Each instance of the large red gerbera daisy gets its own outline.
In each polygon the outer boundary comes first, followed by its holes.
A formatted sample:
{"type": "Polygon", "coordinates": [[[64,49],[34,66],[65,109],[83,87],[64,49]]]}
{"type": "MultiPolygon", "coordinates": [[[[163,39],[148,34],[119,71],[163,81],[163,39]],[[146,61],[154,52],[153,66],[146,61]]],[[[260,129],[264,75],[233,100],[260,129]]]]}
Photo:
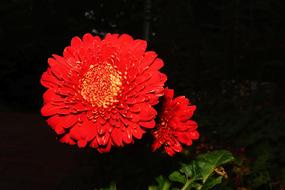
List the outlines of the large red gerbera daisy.
{"type": "Polygon", "coordinates": [[[49,67],[46,72],[42,75],[41,84],[49,89],[44,94],[44,104],[41,112],[43,116],[48,116],[47,123],[54,129],[56,133],[63,135],[59,141],[70,144],[76,144],[80,147],[85,147],[87,144],[101,152],[106,152],[110,151],[112,145],[119,147],[133,142],[133,138],[140,139],[147,128],[154,128],[155,124],[154,119],[157,113],[152,106],[158,103],[158,98],[163,95],[164,87],[163,88],[167,76],[158,71],[163,65],[163,61],[157,57],[157,53],[150,51],[146,51],[146,41],[142,40],[134,40],[130,35],[107,34],[103,41],[97,36],[94,37],[90,34],[85,34],[82,40],[75,36],[71,41],[71,45],[64,49],[63,56],[53,55],[53,58],[48,59],[49,67]]]}
{"type": "Polygon", "coordinates": [[[183,96],[180,96],[173,99],[174,94],[174,90],[166,88],[164,95],[164,100],[162,108],[162,111],[159,116],[159,122],[156,128],[153,132],[154,142],[152,146],[152,150],[154,151],[161,147],[163,147],[168,154],[172,156],[177,152],[182,152],[182,144],[189,146],[192,144],[192,140],[195,140],[199,138],[199,134],[196,130],[197,126],[197,123],[189,119],[193,116],[194,111],[196,110],[196,106],[190,104],[189,100],[183,96]]]}

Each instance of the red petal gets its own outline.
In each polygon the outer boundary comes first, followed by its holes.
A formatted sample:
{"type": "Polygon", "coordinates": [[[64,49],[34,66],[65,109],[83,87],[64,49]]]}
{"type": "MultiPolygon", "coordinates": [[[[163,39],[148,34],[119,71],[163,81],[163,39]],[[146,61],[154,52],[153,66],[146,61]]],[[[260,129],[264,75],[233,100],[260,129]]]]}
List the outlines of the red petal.
{"type": "Polygon", "coordinates": [[[52,72],[58,79],[61,79],[68,80],[67,74],[67,70],[66,66],[58,62],[58,61],[53,58],[49,58],[48,61],[49,64],[52,72]]]}
{"type": "Polygon", "coordinates": [[[136,58],[140,58],[141,55],[143,55],[143,52],[144,54],[147,46],[147,42],[144,40],[134,40],[131,47],[130,47],[129,51],[130,51],[132,55],[136,56],[136,58]]]}
{"type": "Polygon", "coordinates": [[[155,127],[155,121],[153,120],[146,122],[139,122],[140,125],[145,128],[149,128],[150,129],[155,127]]]}
{"type": "Polygon", "coordinates": [[[103,41],[105,42],[108,41],[112,42],[116,41],[119,36],[118,34],[113,34],[107,33],[103,41]]]}
{"type": "Polygon", "coordinates": [[[180,132],[182,131],[186,132],[191,131],[197,130],[196,129],[198,126],[196,122],[191,120],[185,121],[187,122],[181,122],[177,117],[170,120],[172,121],[169,122],[170,126],[171,126],[176,129],[175,130],[180,132]]]}
{"type": "Polygon", "coordinates": [[[168,102],[169,102],[173,99],[174,95],[174,90],[173,89],[165,88],[164,95],[164,99],[168,102]]]}
{"type": "Polygon", "coordinates": [[[77,121],[78,120],[78,116],[72,115],[68,115],[60,116],[56,115],[52,117],[50,117],[47,121],[47,123],[59,134],[65,133],[64,132],[64,128],[69,128],[73,126],[77,121]]]}
{"type": "Polygon", "coordinates": [[[171,156],[174,156],[175,155],[175,151],[170,147],[166,146],[165,149],[166,153],[171,156]]]}
{"type": "Polygon", "coordinates": [[[164,61],[163,63],[162,59],[158,58],[156,59],[155,60],[152,64],[151,63],[150,70],[157,70],[161,69],[164,65],[164,61]]]}
{"type": "Polygon", "coordinates": [[[58,126],[58,127],[55,128],[55,131],[58,135],[66,133],[64,132],[66,131],[62,128],[58,126]]]}
{"type": "Polygon", "coordinates": [[[44,116],[51,116],[57,114],[65,114],[69,113],[69,110],[65,110],[60,108],[62,107],[55,106],[51,104],[47,103],[49,104],[44,104],[44,105],[41,110],[41,114],[44,116]]]}
{"type": "Polygon", "coordinates": [[[117,128],[114,128],[111,134],[111,137],[115,145],[121,147],[119,146],[123,146],[122,138],[122,134],[121,129],[117,128]]]}
{"type": "Polygon", "coordinates": [[[96,138],[95,138],[91,141],[90,146],[90,147],[94,148],[98,148],[98,143],[96,138]]]}
{"type": "Polygon", "coordinates": [[[173,101],[173,104],[180,105],[188,105],[189,104],[189,100],[184,96],[180,96],[176,97],[173,101]]]}
{"type": "Polygon", "coordinates": [[[73,127],[70,130],[70,136],[74,139],[79,141],[80,140],[90,141],[97,136],[97,128],[93,122],[83,121],[83,123],[79,125],[80,124],[77,124],[73,127]]]}
{"type": "Polygon", "coordinates": [[[64,100],[64,98],[63,97],[58,95],[59,94],[55,94],[55,90],[53,89],[49,89],[44,93],[43,97],[44,101],[48,103],[49,102],[63,102],[64,100]]]}
{"type": "Polygon", "coordinates": [[[56,93],[59,95],[66,96],[74,96],[75,92],[74,89],[73,89],[66,87],[60,87],[56,89],[55,92],[56,93]]]}
{"type": "Polygon", "coordinates": [[[71,138],[77,140],[77,141],[81,139],[85,139],[86,137],[86,132],[87,128],[82,126],[78,124],[76,125],[72,128],[71,129],[69,133],[71,138]]]}
{"type": "Polygon", "coordinates": [[[163,90],[164,90],[163,86],[149,86],[145,88],[144,89],[140,94],[142,93],[147,94],[155,94],[162,93],[163,95],[163,90]]]}
{"type": "Polygon", "coordinates": [[[65,73],[66,71],[71,69],[70,65],[67,64],[65,58],[55,54],[52,55],[57,62],[62,66],[63,69],[64,67],[65,73]]]}
{"type": "Polygon", "coordinates": [[[155,140],[152,145],[152,151],[156,151],[159,147],[160,148],[162,144],[161,144],[159,140],[155,140]]]}
{"type": "Polygon", "coordinates": [[[57,84],[59,80],[52,74],[50,68],[45,72],[44,72],[41,78],[41,81],[40,81],[42,85],[48,88],[53,88],[57,87],[57,84]]]}
{"type": "Polygon", "coordinates": [[[154,71],[150,74],[152,75],[151,79],[150,79],[144,83],[141,83],[146,86],[151,86],[155,87],[159,86],[163,86],[165,82],[167,79],[166,75],[162,73],[161,73],[158,71],[154,71]]]}
{"type": "Polygon", "coordinates": [[[106,125],[102,125],[98,126],[98,135],[101,136],[105,135],[108,131],[108,129],[106,125]]]}
{"type": "Polygon", "coordinates": [[[49,126],[52,126],[50,127],[54,129],[60,121],[60,116],[56,115],[54,116],[53,116],[47,119],[47,122],[49,126]]]}
{"type": "Polygon", "coordinates": [[[191,131],[193,132],[189,132],[189,136],[194,140],[200,139],[199,138],[199,133],[196,131],[191,131]]]}
{"type": "Polygon", "coordinates": [[[60,141],[60,142],[72,145],[76,144],[76,142],[75,141],[71,139],[69,134],[67,134],[61,138],[60,141]]]}
{"type": "Polygon", "coordinates": [[[139,117],[140,121],[148,121],[154,119],[157,113],[155,109],[151,106],[149,104],[143,103],[144,104],[140,104],[140,109],[141,111],[139,113],[139,117]]]}
{"type": "Polygon", "coordinates": [[[186,133],[182,132],[181,133],[177,133],[177,137],[180,142],[188,146],[192,145],[192,140],[186,133]]]}
{"type": "Polygon", "coordinates": [[[129,144],[133,141],[132,136],[131,130],[128,128],[127,127],[123,133],[122,131],[122,137],[123,141],[125,144],[129,144]]]}
{"type": "Polygon", "coordinates": [[[86,33],[83,37],[83,42],[89,44],[91,44],[93,42],[94,38],[92,34],[88,33],[86,33]]]}
{"type": "Polygon", "coordinates": [[[136,77],[135,80],[135,84],[136,86],[139,85],[143,85],[141,84],[151,79],[152,75],[152,74],[148,72],[144,72],[143,74],[136,77]]]}
{"type": "Polygon", "coordinates": [[[79,148],[83,148],[87,145],[87,141],[85,140],[79,140],[77,143],[79,148]]]}
{"type": "Polygon", "coordinates": [[[177,113],[177,115],[180,119],[181,121],[185,121],[189,119],[193,116],[195,109],[196,111],[196,106],[188,106],[182,110],[181,111],[177,113]]]}
{"type": "Polygon", "coordinates": [[[76,36],[77,37],[73,37],[71,41],[71,46],[73,46],[77,47],[81,45],[82,43],[81,39],[80,38],[76,36]]]}
{"type": "Polygon", "coordinates": [[[171,147],[175,152],[181,152],[182,151],[182,147],[180,143],[179,143],[176,139],[174,143],[173,141],[173,145],[172,143],[171,147]]]}
{"type": "Polygon", "coordinates": [[[125,103],[129,105],[133,105],[137,103],[135,98],[128,98],[125,103]]]}
{"type": "Polygon", "coordinates": [[[78,121],[79,117],[78,115],[70,114],[71,115],[62,116],[61,119],[62,119],[60,123],[58,124],[63,128],[69,128],[73,126],[78,121]]]}
{"type": "Polygon", "coordinates": [[[164,94],[148,94],[146,100],[147,98],[147,102],[151,105],[155,105],[159,103],[158,99],[160,99],[158,98],[164,94]]]}
{"type": "Polygon", "coordinates": [[[110,138],[110,134],[108,133],[104,134],[106,135],[101,136],[97,136],[97,140],[99,145],[102,146],[108,145],[106,144],[109,142],[110,138]]]}
{"type": "Polygon", "coordinates": [[[152,51],[149,51],[145,53],[144,58],[142,62],[139,67],[140,72],[144,72],[144,71],[149,69],[149,65],[151,65],[157,56],[157,54],[156,53],[152,51]]]}
{"type": "Polygon", "coordinates": [[[65,48],[63,54],[63,55],[66,60],[66,64],[69,65],[72,69],[72,71],[77,70],[76,67],[77,69],[77,59],[78,59],[76,55],[75,56],[72,47],[69,46],[65,48]]]}
{"type": "Polygon", "coordinates": [[[141,108],[139,104],[135,104],[131,106],[130,105],[129,111],[135,113],[139,113],[141,110],[141,108]]]}
{"type": "Polygon", "coordinates": [[[119,36],[119,41],[120,39],[121,43],[123,42],[124,43],[128,43],[132,42],[133,39],[130,35],[126,34],[121,34],[123,35],[119,36]]]}
{"type": "Polygon", "coordinates": [[[138,125],[134,123],[132,126],[130,126],[132,129],[132,133],[135,138],[140,139],[141,139],[143,135],[145,132],[145,131],[141,129],[138,125]]]}
{"type": "Polygon", "coordinates": [[[188,129],[186,129],[192,131],[197,129],[198,125],[195,121],[189,120],[185,123],[185,127],[186,125],[188,129]]]}
{"type": "Polygon", "coordinates": [[[112,146],[112,142],[110,139],[107,145],[108,146],[101,147],[103,146],[99,146],[98,149],[99,152],[102,153],[110,152],[111,146],[112,146]]]}

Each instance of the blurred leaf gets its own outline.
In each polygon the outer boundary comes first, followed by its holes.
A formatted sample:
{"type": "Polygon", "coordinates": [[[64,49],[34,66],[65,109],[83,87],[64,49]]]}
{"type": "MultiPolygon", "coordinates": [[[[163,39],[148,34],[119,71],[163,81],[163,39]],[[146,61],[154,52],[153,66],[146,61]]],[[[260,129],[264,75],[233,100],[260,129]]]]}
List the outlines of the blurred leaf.
{"type": "Polygon", "coordinates": [[[193,160],[191,164],[182,164],[182,166],[180,170],[180,172],[184,173],[187,177],[187,178],[192,177],[192,178],[197,175],[197,169],[198,171],[197,165],[195,160],[193,160]]]}
{"type": "Polygon", "coordinates": [[[171,185],[169,181],[164,177],[162,176],[160,176],[155,179],[158,184],[159,185],[155,186],[153,185],[148,187],[148,190],[168,190],[170,189],[170,185],[171,185]]]}
{"type": "Polygon", "coordinates": [[[109,187],[107,188],[100,188],[100,190],[116,190],[117,188],[116,189],[116,184],[115,183],[111,183],[109,187]]]}
{"type": "Polygon", "coordinates": [[[169,175],[169,179],[174,182],[178,182],[184,184],[181,190],[188,190],[192,189],[201,190],[207,190],[212,188],[218,184],[221,184],[223,176],[219,176],[217,177],[213,175],[215,169],[222,165],[230,162],[234,160],[233,155],[229,152],[225,150],[220,150],[206,153],[199,156],[189,164],[183,163],[179,171],[174,171],[169,175]]]}
{"type": "Polygon", "coordinates": [[[186,177],[183,175],[178,171],[175,171],[169,175],[169,179],[174,182],[179,182],[184,184],[186,181],[186,177]]]}
{"type": "Polygon", "coordinates": [[[215,151],[211,152],[198,156],[197,161],[197,163],[200,169],[200,175],[201,175],[203,179],[203,183],[205,183],[208,178],[214,171],[217,167],[230,162],[234,160],[234,158],[232,154],[228,151],[224,150],[217,150],[219,151],[215,151]]]}
{"type": "Polygon", "coordinates": [[[220,177],[215,178],[217,177],[212,177],[208,178],[208,179],[203,186],[201,190],[206,190],[210,189],[219,184],[222,182],[223,176],[218,176],[220,177]]]}
{"type": "Polygon", "coordinates": [[[269,183],[271,179],[268,171],[260,171],[262,172],[257,172],[253,174],[250,178],[250,183],[252,188],[256,189],[260,187],[269,183]]]}
{"type": "Polygon", "coordinates": [[[157,186],[152,185],[148,187],[148,190],[157,190],[157,186]]]}

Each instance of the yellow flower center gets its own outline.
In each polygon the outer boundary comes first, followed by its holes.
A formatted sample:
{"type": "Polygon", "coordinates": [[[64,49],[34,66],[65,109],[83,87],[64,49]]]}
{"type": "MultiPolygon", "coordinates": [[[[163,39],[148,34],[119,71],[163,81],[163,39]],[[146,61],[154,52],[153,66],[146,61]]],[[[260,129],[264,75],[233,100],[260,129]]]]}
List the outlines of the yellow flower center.
{"type": "Polygon", "coordinates": [[[121,73],[114,68],[113,66],[108,63],[102,63],[104,64],[96,65],[90,65],[89,69],[85,74],[81,80],[81,86],[80,93],[85,100],[89,102],[92,106],[103,107],[105,108],[113,104],[113,103],[118,101],[116,98],[120,91],[122,83],[121,78],[121,73]]]}

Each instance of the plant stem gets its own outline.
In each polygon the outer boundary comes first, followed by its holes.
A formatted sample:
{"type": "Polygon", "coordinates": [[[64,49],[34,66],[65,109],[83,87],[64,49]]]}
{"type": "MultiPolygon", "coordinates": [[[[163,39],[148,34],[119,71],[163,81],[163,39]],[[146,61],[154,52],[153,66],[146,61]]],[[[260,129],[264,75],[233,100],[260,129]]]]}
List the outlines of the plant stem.
{"type": "Polygon", "coordinates": [[[184,186],[183,186],[181,190],[187,190],[187,189],[192,183],[195,179],[193,178],[189,180],[187,180],[187,181],[184,186]]]}

